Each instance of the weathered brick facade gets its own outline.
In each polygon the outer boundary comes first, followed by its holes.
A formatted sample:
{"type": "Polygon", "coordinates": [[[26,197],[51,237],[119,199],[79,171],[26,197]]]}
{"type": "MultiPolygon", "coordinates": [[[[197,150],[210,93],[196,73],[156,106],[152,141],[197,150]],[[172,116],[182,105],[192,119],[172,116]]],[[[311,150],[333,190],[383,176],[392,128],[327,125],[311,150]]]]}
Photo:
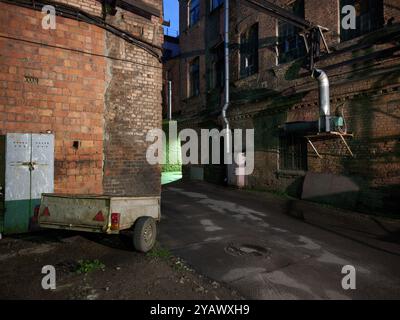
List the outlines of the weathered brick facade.
{"type": "MultiPolygon", "coordinates": [[[[328,28],[326,38],[332,53],[322,57],[317,66],[327,72],[331,85],[331,111],[333,115],[344,115],[348,129],[355,137],[348,141],[356,157],[351,158],[341,142],[335,139],[314,142],[323,157],[319,159],[309,145],[307,152],[307,172],[328,173],[346,176],[356,182],[360,189],[358,193],[348,196],[351,200],[341,203],[340,195],[334,195],[335,204],[366,211],[397,212],[400,178],[400,158],[399,149],[400,127],[399,117],[400,113],[398,39],[400,16],[400,1],[383,1],[383,11],[384,25],[379,29],[348,41],[340,41],[340,1],[332,0],[315,1],[304,0],[304,17],[310,21],[328,28]]],[[[319,115],[317,83],[302,66],[302,59],[279,64],[275,44],[277,40],[277,20],[254,10],[237,1],[231,1],[230,24],[231,50],[230,54],[232,103],[228,115],[233,128],[255,128],[255,172],[246,179],[247,188],[253,188],[284,191],[299,197],[305,172],[280,169],[279,126],[287,122],[317,120],[319,115]],[[240,77],[240,35],[258,22],[258,70],[252,76],[240,77]]],[[[215,59],[215,48],[222,40],[223,8],[211,12],[207,1],[201,2],[200,21],[189,29],[187,24],[188,18],[187,1],[180,1],[181,32],[180,41],[182,56],[181,63],[182,91],[182,117],[179,126],[196,128],[209,127],[212,121],[215,127],[221,127],[219,115],[223,102],[220,88],[214,88],[208,84],[215,59]],[[189,68],[188,62],[196,56],[200,57],[200,96],[189,98],[187,93],[189,68]]],[[[211,176],[215,181],[215,171],[220,172],[221,168],[205,166],[205,179],[211,176]]],[[[283,7],[289,1],[273,1],[283,7]]]]}
{"type": "MultiPolygon", "coordinates": [[[[99,193],[140,195],[149,194],[158,195],[160,191],[160,169],[156,166],[149,166],[145,159],[147,144],[145,138],[148,130],[161,127],[162,64],[158,59],[144,50],[93,24],[57,16],[55,30],[42,29],[43,14],[39,11],[0,2],[0,134],[11,132],[30,132],[34,133],[52,131],[55,135],[55,191],[65,193],[99,193]],[[79,142],[79,148],[73,148],[74,140],[79,142]]],[[[161,25],[162,7],[161,0],[144,1],[161,14],[150,19],[117,7],[117,15],[105,17],[107,22],[159,48],[163,42],[161,25]]],[[[101,1],[90,0],[60,1],[99,18],[104,17],[101,1]]]]}
{"type": "MultiPolygon", "coordinates": [[[[146,135],[149,130],[156,128],[161,128],[162,78],[162,64],[141,49],[129,44],[113,35],[107,34],[106,39],[108,54],[121,57],[134,62],[130,63],[113,60],[108,63],[108,85],[106,90],[105,131],[105,138],[104,189],[106,193],[121,194],[150,195],[160,193],[160,169],[148,164],[146,157],[146,151],[149,144],[146,140],[146,135]]],[[[137,17],[130,13],[123,13],[123,23],[121,13],[117,13],[116,17],[110,17],[110,24],[122,24],[133,33],[139,30],[147,40],[161,46],[163,37],[158,18],[154,17],[152,21],[137,17]]]]}

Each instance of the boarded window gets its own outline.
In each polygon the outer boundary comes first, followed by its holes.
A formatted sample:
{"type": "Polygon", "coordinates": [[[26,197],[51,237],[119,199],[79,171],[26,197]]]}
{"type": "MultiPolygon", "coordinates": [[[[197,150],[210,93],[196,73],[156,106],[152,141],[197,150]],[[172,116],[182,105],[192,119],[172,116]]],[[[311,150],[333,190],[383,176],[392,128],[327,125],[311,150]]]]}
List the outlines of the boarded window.
{"type": "MultiPolygon", "coordinates": [[[[350,5],[354,7],[356,11],[356,29],[344,29],[341,22],[341,33],[340,32],[341,41],[346,41],[360,36],[383,27],[384,23],[383,0],[341,0],[341,8],[347,5],[350,5]]],[[[347,14],[341,13],[341,21],[347,14]]]]}
{"type": "MultiPolygon", "coordinates": [[[[282,21],[278,21],[278,45],[279,63],[285,63],[304,56],[306,51],[304,42],[303,38],[299,35],[300,29],[286,22],[282,21]]],[[[304,19],[305,13],[304,4],[304,0],[296,0],[288,7],[286,9],[292,12],[297,16],[304,19]]]]}
{"type": "Polygon", "coordinates": [[[189,27],[193,26],[194,25],[199,21],[200,17],[200,0],[191,0],[189,6],[189,27]]]}
{"type": "Polygon", "coordinates": [[[240,74],[242,78],[249,76],[258,72],[258,51],[259,47],[258,42],[258,23],[252,26],[245,32],[240,35],[240,74]]]}
{"type": "Polygon", "coordinates": [[[280,170],[307,171],[307,143],[304,137],[299,136],[291,134],[293,135],[290,135],[281,136],[279,140],[279,153],[280,165],[279,163],[280,170]]]}
{"type": "Polygon", "coordinates": [[[198,96],[200,92],[200,72],[199,59],[198,57],[194,59],[193,60],[190,64],[189,70],[190,74],[190,90],[189,95],[190,97],[194,96],[198,96]]]}

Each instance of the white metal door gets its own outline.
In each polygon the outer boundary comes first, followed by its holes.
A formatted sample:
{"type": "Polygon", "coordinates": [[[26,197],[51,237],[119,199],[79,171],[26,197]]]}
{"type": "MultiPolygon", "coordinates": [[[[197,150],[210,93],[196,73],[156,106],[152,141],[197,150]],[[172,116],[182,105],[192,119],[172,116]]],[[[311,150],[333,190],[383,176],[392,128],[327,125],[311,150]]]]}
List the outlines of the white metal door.
{"type": "Polygon", "coordinates": [[[54,136],[50,134],[21,134],[14,133],[6,135],[6,141],[5,205],[4,228],[5,233],[14,233],[27,232],[31,227],[31,219],[36,205],[40,204],[40,200],[42,193],[50,193],[54,191],[54,136]]]}
{"type": "Polygon", "coordinates": [[[31,160],[32,164],[31,177],[31,199],[40,199],[43,192],[44,193],[50,193],[54,192],[54,136],[49,134],[32,134],[32,149],[31,160]]]}
{"type": "Polygon", "coordinates": [[[29,165],[31,158],[31,134],[7,134],[6,151],[6,158],[5,201],[26,200],[30,199],[30,170],[29,165]]]}

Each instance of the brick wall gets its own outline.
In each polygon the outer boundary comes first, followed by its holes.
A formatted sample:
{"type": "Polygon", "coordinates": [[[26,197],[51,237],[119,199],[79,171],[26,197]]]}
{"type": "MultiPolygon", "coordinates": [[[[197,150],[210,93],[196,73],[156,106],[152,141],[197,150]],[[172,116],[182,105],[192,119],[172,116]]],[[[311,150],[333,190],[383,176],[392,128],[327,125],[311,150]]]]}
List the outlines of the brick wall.
{"type": "Polygon", "coordinates": [[[180,34],[181,58],[181,64],[180,68],[181,72],[181,80],[182,112],[185,114],[189,114],[206,108],[206,73],[204,72],[206,69],[205,46],[204,36],[206,20],[204,18],[207,11],[207,1],[200,1],[200,20],[194,25],[189,27],[188,22],[188,1],[179,1],[180,15],[180,34]],[[200,95],[195,97],[189,97],[189,66],[192,60],[197,57],[199,58],[200,68],[200,95]]]}
{"type": "MultiPolygon", "coordinates": [[[[162,65],[157,59],[141,49],[127,43],[113,35],[107,34],[107,53],[113,56],[119,57],[133,62],[127,62],[115,60],[108,62],[108,83],[106,91],[105,130],[104,142],[105,148],[104,177],[103,187],[106,193],[115,194],[140,195],[158,195],[160,191],[160,167],[148,165],[146,158],[146,151],[150,143],[145,141],[147,132],[154,128],[161,128],[162,114],[162,65]]],[[[135,30],[139,27],[146,40],[160,46],[162,45],[163,35],[159,20],[155,18],[151,21],[137,17],[130,13],[119,10],[115,17],[109,17],[109,23],[123,26],[127,29],[135,30]]]]}
{"type": "Polygon", "coordinates": [[[86,12],[96,16],[101,16],[102,14],[102,6],[100,2],[95,0],[57,0],[57,2],[66,4],[80,9],[86,12]]]}
{"type": "Polygon", "coordinates": [[[399,1],[397,0],[385,0],[384,3],[384,16],[385,22],[386,24],[395,23],[399,23],[400,21],[400,10],[399,1]]]}
{"type": "MultiPolygon", "coordinates": [[[[351,159],[341,141],[324,141],[316,142],[317,149],[323,154],[323,159],[318,158],[309,146],[308,153],[308,171],[350,176],[359,185],[360,191],[355,197],[352,208],[367,211],[397,212],[396,200],[400,194],[400,158],[399,149],[400,125],[398,120],[400,109],[399,103],[400,99],[398,85],[400,81],[398,51],[395,43],[389,34],[399,29],[400,7],[398,1],[384,0],[385,29],[340,44],[339,29],[339,1],[321,1],[305,0],[305,19],[330,28],[325,37],[334,52],[318,62],[318,66],[327,72],[331,83],[331,106],[333,115],[344,114],[348,128],[355,136],[348,143],[357,157],[351,159]]],[[[276,40],[277,20],[243,6],[239,7],[234,3],[230,9],[232,49],[230,53],[231,69],[231,97],[233,101],[229,113],[232,128],[255,128],[255,171],[246,181],[248,188],[260,188],[284,191],[296,196],[300,194],[304,173],[283,171],[279,167],[279,126],[289,121],[313,121],[319,117],[317,83],[306,70],[301,68],[302,60],[278,65],[276,53],[273,44],[276,40]],[[255,23],[259,23],[259,72],[251,76],[239,79],[239,35],[255,23]]],[[[209,99],[204,107],[193,110],[188,101],[182,108],[187,108],[186,116],[182,117],[180,127],[208,128],[211,122],[218,128],[221,124],[215,112],[208,115],[202,110],[211,108],[209,99]]],[[[200,47],[202,42],[206,54],[205,63],[200,73],[205,73],[210,67],[207,56],[211,43],[209,39],[188,30],[185,38],[181,38],[181,48],[183,56],[190,53],[190,43],[200,47]]],[[[206,30],[213,18],[203,12],[204,35],[217,29],[206,30]]],[[[278,0],[277,4],[284,5],[289,2],[278,0]]],[[[214,172],[219,172],[219,166],[214,172]]]]}
{"type": "MultiPolygon", "coordinates": [[[[50,129],[55,135],[55,192],[102,193],[102,168],[103,154],[103,117],[106,62],[104,58],[87,55],[77,52],[32,44],[26,42],[0,38],[0,82],[1,86],[0,105],[0,130],[2,135],[8,132],[45,132],[50,129]],[[81,141],[81,147],[77,150],[72,147],[75,140],[81,141]],[[28,83],[25,77],[35,77],[38,83],[28,83]]],[[[0,3],[0,29],[2,35],[78,50],[83,50],[97,54],[103,54],[105,49],[104,39],[105,35],[103,30],[96,27],[69,19],[57,17],[57,30],[45,30],[40,26],[43,15],[39,12],[0,3]]]]}
{"type": "MultiPolygon", "coordinates": [[[[0,3],[0,36],[17,38],[25,41],[0,37],[0,134],[11,132],[45,132],[49,130],[55,134],[55,191],[65,193],[159,194],[159,167],[149,167],[145,159],[145,134],[150,128],[161,127],[161,63],[153,56],[96,26],[57,16],[57,30],[45,30],[41,28],[42,12],[0,3]],[[81,142],[78,150],[73,147],[73,141],[81,142]]],[[[108,19],[117,26],[160,46],[162,42],[160,19],[154,16],[151,21],[119,9],[117,16],[108,19]]],[[[101,15],[101,4],[94,0],[62,1],[94,15],[101,15]]],[[[147,1],[147,3],[161,9],[161,0],[147,1]]]]}

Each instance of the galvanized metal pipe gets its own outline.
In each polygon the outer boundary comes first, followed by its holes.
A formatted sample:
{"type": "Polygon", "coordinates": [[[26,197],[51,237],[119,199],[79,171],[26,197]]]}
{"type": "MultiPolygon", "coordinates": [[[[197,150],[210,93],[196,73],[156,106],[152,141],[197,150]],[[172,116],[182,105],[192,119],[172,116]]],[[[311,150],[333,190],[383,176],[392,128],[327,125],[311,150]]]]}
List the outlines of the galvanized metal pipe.
{"type": "Polygon", "coordinates": [[[168,81],[168,120],[172,120],[172,81],[168,81]]]}
{"type": "Polygon", "coordinates": [[[322,70],[315,68],[312,73],[312,77],[318,81],[319,85],[319,111],[320,115],[319,122],[319,132],[331,132],[330,115],[330,88],[329,79],[326,73],[322,70]]]}
{"type": "Polygon", "coordinates": [[[318,69],[314,69],[312,75],[312,77],[318,81],[319,85],[319,100],[320,116],[330,116],[330,90],[329,79],[325,72],[322,70],[318,69]]]}
{"type": "Polygon", "coordinates": [[[225,102],[222,111],[222,115],[225,125],[225,129],[226,131],[225,136],[226,136],[225,140],[226,152],[227,154],[231,153],[230,140],[230,126],[229,121],[227,117],[227,111],[229,107],[230,103],[230,92],[229,88],[230,80],[229,55],[229,0],[225,0],[224,7],[224,45],[225,53],[224,51],[225,59],[225,85],[224,89],[225,102]]]}

